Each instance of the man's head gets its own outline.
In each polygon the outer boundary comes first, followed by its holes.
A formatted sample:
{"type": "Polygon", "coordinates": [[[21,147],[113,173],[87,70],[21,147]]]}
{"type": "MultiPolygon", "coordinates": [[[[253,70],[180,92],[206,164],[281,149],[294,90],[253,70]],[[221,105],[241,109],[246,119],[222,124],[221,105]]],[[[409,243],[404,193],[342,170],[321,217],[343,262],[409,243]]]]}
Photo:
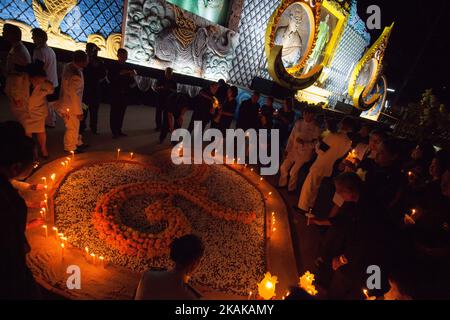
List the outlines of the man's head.
{"type": "Polygon", "coordinates": [[[389,167],[395,163],[399,158],[400,146],[397,140],[395,139],[388,139],[380,144],[378,150],[375,160],[375,161],[379,166],[384,167],[389,167]]]}
{"type": "Polygon", "coordinates": [[[228,98],[228,100],[232,101],[231,100],[237,99],[236,98],[238,94],[238,88],[236,86],[232,86],[230,87],[229,88],[227,92],[228,98]]]}
{"type": "Polygon", "coordinates": [[[368,125],[367,124],[363,124],[360,129],[359,131],[359,135],[363,138],[369,137],[370,133],[370,129],[368,125]]]}
{"type": "Polygon", "coordinates": [[[266,99],[266,105],[269,106],[273,106],[274,100],[275,99],[271,96],[268,96],[266,99]]]}
{"type": "Polygon", "coordinates": [[[170,250],[170,256],[171,260],[175,263],[176,270],[180,271],[188,275],[194,272],[200,263],[202,257],[204,252],[204,247],[201,239],[194,235],[187,235],[176,239],[171,243],[170,250]]]}
{"type": "Polygon", "coordinates": [[[73,63],[79,67],[80,68],[85,68],[88,64],[89,60],[87,55],[84,51],[78,50],[74,52],[73,57],[73,63]]]}
{"type": "Polygon", "coordinates": [[[168,79],[172,79],[173,75],[173,69],[169,67],[165,69],[165,78],[168,79]]]}
{"type": "Polygon", "coordinates": [[[315,109],[312,107],[308,107],[303,110],[303,119],[306,121],[304,122],[311,123],[315,118],[315,109]]]}
{"type": "Polygon", "coordinates": [[[122,48],[121,47],[118,51],[117,55],[119,63],[124,64],[128,59],[128,51],[126,49],[122,48]]]}
{"type": "Polygon", "coordinates": [[[344,173],[336,177],[334,182],[335,182],[336,193],[340,195],[345,202],[356,202],[359,200],[363,187],[363,182],[359,176],[355,173],[351,172],[352,173],[344,173]]]}
{"type": "Polygon", "coordinates": [[[98,53],[101,49],[94,43],[87,43],[86,46],[86,52],[89,57],[97,57],[98,55],[98,53]]]}
{"type": "Polygon", "coordinates": [[[46,44],[48,40],[48,36],[47,33],[43,30],[39,28],[35,28],[31,30],[33,42],[38,46],[41,46],[46,44]]]}
{"type": "Polygon", "coordinates": [[[445,197],[450,198],[450,169],[447,169],[442,177],[441,184],[441,189],[442,193],[445,197]]]}
{"type": "Polygon", "coordinates": [[[8,41],[11,44],[17,43],[17,42],[21,41],[22,37],[22,32],[20,28],[18,26],[7,23],[3,25],[3,36],[7,42],[8,41]]]}
{"type": "Polygon", "coordinates": [[[294,10],[289,14],[289,26],[298,30],[299,30],[303,21],[303,13],[302,9],[299,8],[294,10]]]}
{"type": "Polygon", "coordinates": [[[218,85],[221,87],[226,85],[226,81],[224,79],[220,79],[218,82],[218,85]]]}
{"type": "Polygon", "coordinates": [[[219,87],[220,86],[216,83],[211,83],[209,87],[210,89],[210,91],[212,95],[216,95],[218,91],[219,87]]]}
{"type": "Polygon", "coordinates": [[[254,104],[258,103],[260,97],[260,93],[256,91],[254,91],[251,98],[252,103],[254,104]]]}
{"type": "Polygon", "coordinates": [[[356,125],[355,120],[351,117],[346,117],[341,121],[340,126],[340,131],[349,133],[354,131],[356,125]]]}
{"type": "Polygon", "coordinates": [[[449,153],[444,150],[440,150],[442,151],[437,152],[429,168],[429,173],[431,177],[435,180],[437,180],[441,179],[443,174],[444,174],[447,169],[450,169],[450,158],[449,153]]]}
{"type": "Polygon", "coordinates": [[[369,147],[370,151],[375,153],[378,152],[379,147],[381,143],[387,139],[387,137],[384,131],[378,129],[374,129],[370,134],[369,143],[369,147]]]}

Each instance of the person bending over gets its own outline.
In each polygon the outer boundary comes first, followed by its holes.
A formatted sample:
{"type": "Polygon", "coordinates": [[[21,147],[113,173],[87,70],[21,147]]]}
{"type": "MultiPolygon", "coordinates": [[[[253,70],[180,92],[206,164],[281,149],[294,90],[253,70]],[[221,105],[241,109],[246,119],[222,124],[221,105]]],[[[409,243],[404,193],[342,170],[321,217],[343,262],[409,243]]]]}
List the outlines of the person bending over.
{"type": "Polygon", "coordinates": [[[170,257],[176,266],[173,270],[165,271],[147,271],[142,276],[136,292],[135,300],[191,300],[198,299],[197,295],[187,283],[191,274],[196,270],[199,265],[204,252],[204,247],[201,239],[194,235],[186,235],[173,241],[170,247],[170,257]]]}

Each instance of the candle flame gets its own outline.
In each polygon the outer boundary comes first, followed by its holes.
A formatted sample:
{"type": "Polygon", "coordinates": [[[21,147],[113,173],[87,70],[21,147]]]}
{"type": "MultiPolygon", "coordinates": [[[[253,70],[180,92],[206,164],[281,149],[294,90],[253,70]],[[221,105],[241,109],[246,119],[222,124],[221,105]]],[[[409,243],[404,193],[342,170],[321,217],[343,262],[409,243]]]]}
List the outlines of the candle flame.
{"type": "Polygon", "coordinates": [[[57,231],[59,229],[57,227],[53,227],[52,230],[57,231]]]}

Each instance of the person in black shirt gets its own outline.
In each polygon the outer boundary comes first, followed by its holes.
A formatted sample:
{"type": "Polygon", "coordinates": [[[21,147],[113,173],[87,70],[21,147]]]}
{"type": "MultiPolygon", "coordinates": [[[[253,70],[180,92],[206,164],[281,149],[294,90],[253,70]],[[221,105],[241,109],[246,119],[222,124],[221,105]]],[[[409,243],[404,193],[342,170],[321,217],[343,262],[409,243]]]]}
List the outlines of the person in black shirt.
{"type": "Polygon", "coordinates": [[[214,111],[214,101],[218,102],[216,96],[218,89],[218,83],[212,83],[207,87],[203,88],[197,96],[193,113],[190,124],[188,128],[188,131],[192,132],[194,128],[194,121],[202,121],[202,129],[204,130],[211,120],[211,116],[214,111]]]}
{"type": "Polygon", "coordinates": [[[294,124],[295,120],[295,112],[292,106],[292,100],[287,98],[284,102],[283,108],[274,114],[274,129],[278,129],[280,132],[280,146],[284,146],[289,138],[290,132],[294,124]]]}
{"type": "MultiPolygon", "coordinates": [[[[365,287],[365,283],[367,279],[366,268],[371,265],[376,265],[386,272],[387,264],[390,253],[388,245],[391,241],[393,236],[392,229],[375,217],[379,209],[371,199],[370,195],[364,192],[363,181],[354,173],[344,173],[335,178],[336,191],[345,202],[338,215],[327,220],[310,219],[308,223],[323,226],[329,226],[322,247],[320,257],[315,261],[320,271],[319,274],[320,284],[328,289],[328,297],[332,299],[357,299],[361,297],[361,289],[365,287]]],[[[381,296],[389,290],[388,280],[384,276],[381,291],[372,293],[371,295],[381,296]]]]}
{"type": "Polygon", "coordinates": [[[259,129],[259,114],[260,104],[258,103],[260,96],[259,92],[255,91],[250,99],[243,101],[240,106],[239,110],[239,114],[237,124],[237,128],[246,131],[250,129],[259,129]]]}
{"type": "Polygon", "coordinates": [[[228,88],[229,90],[230,86],[226,84],[225,80],[221,79],[218,82],[218,90],[216,96],[219,101],[219,104],[223,105],[227,100],[228,92],[228,88]]]}
{"type": "Polygon", "coordinates": [[[80,132],[83,132],[86,128],[86,121],[89,113],[90,121],[89,126],[93,134],[97,134],[98,120],[98,112],[102,97],[101,96],[101,82],[106,78],[107,72],[103,62],[98,57],[98,51],[100,51],[99,47],[93,43],[87,43],[86,48],[86,52],[89,58],[89,64],[84,70],[84,79],[85,83],[83,97],[83,102],[88,106],[88,110],[84,110],[83,119],[80,124],[80,132]]]}
{"type": "Polygon", "coordinates": [[[166,68],[164,78],[158,80],[157,84],[155,89],[158,94],[158,98],[156,112],[155,116],[156,130],[157,131],[161,130],[163,118],[163,114],[164,110],[168,107],[168,99],[170,95],[177,92],[177,83],[173,79],[173,68],[166,68]]]}
{"type": "Polygon", "coordinates": [[[229,88],[228,87],[226,101],[220,105],[220,106],[213,118],[211,127],[221,130],[222,134],[225,136],[227,128],[229,129],[233,120],[237,105],[236,96],[237,98],[238,91],[237,87],[233,86],[229,88]]]}
{"type": "Polygon", "coordinates": [[[261,107],[260,113],[261,115],[261,127],[265,129],[272,129],[273,125],[273,119],[275,111],[274,106],[273,108],[274,98],[272,97],[268,97],[267,96],[265,105],[261,107]]]}
{"type": "Polygon", "coordinates": [[[0,233],[0,254],[1,258],[0,269],[0,277],[2,282],[0,286],[0,300],[35,299],[39,298],[37,286],[31,273],[26,264],[26,255],[30,250],[25,233],[26,228],[32,226],[27,224],[27,207],[24,200],[10,183],[10,179],[23,179],[31,174],[36,156],[36,150],[34,140],[25,136],[23,128],[17,123],[2,123],[0,126],[0,218],[2,222],[2,230],[0,233]]]}
{"type": "Polygon", "coordinates": [[[110,66],[108,77],[110,81],[110,96],[111,100],[110,125],[113,136],[116,139],[122,136],[127,136],[122,131],[123,123],[128,101],[130,87],[134,82],[134,76],[136,75],[136,71],[126,64],[128,57],[128,51],[122,48],[118,50],[118,61],[115,61],[111,67],[110,66]]]}
{"type": "Polygon", "coordinates": [[[171,133],[177,129],[182,128],[184,120],[184,115],[188,108],[189,104],[189,97],[184,94],[180,94],[175,92],[168,96],[167,100],[167,106],[163,113],[163,121],[160,136],[160,143],[163,143],[169,133],[171,133]]]}

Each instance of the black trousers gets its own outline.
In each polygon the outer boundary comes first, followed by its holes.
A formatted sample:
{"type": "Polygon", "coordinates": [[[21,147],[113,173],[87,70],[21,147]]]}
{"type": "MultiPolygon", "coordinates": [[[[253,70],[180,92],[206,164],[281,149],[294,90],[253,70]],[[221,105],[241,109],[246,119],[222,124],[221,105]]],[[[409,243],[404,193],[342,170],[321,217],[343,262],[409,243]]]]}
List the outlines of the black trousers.
{"type": "Polygon", "coordinates": [[[161,129],[163,124],[164,118],[163,120],[164,115],[164,111],[166,106],[167,99],[168,98],[164,95],[159,94],[157,99],[156,108],[155,119],[156,127],[157,129],[161,129]]]}
{"type": "MultiPolygon", "coordinates": [[[[160,137],[160,143],[162,143],[167,137],[169,133],[169,126],[168,117],[168,113],[169,112],[165,111],[163,113],[163,120],[161,128],[160,137]]],[[[182,128],[181,127],[178,123],[176,118],[174,118],[174,130],[178,129],[182,128]]]]}
{"type": "Polygon", "coordinates": [[[122,131],[123,123],[125,114],[127,107],[125,103],[121,101],[116,101],[118,102],[112,102],[111,104],[110,117],[110,125],[111,131],[113,135],[118,135],[123,132],[122,131]]]}
{"type": "Polygon", "coordinates": [[[84,132],[87,127],[87,119],[89,115],[89,126],[92,132],[96,133],[97,132],[98,124],[98,115],[100,103],[96,103],[94,104],[89,104],[88,109],[89,110],[83,110],[83,119],[80,123],[80,133],[84,132]]]}

